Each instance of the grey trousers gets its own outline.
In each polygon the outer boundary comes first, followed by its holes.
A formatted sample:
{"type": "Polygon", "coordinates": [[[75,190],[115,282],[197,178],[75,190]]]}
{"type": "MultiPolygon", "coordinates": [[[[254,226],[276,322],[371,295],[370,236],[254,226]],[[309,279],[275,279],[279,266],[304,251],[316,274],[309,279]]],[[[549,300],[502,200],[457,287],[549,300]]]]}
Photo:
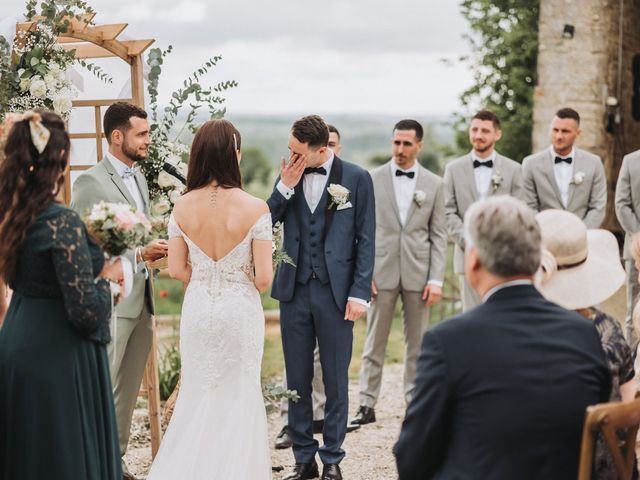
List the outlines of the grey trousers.
{"type": "MultiPolygon", "coordinates": [[[[322,375],[322,371],[320,361],[319,349],[316,342],[316,346],[314,352],[314,362],[313,366],[314,370],[314,375],[312,383],[312,397],[313,419],[315,421],[324,420],[324,412],[326,400],[322,375]]],[[[281,400],[280,409],[282,420],[282,425],[285,426],[288,424],[288,400],[284,399],[281,400]]],[[[283,387],[287,389],[286,372],[286,367],[283,370],[283,387]]]]}
{"type": "Polygon", "coordinates": [[[479,296],[475,290],[469,285],[466,279],[465,275],[459,275],[459,286],[461,295],[462,307],[463,312],[470,310],[481,304],[481,300],[479,296]]]}
{"type": "Polygon", "coordinates": [[[632,315],[635,304],[639,299],[638,295],[640,292],[640,286],[638,283],[638,270],[636,269],[634,260],[625,260],[625,268],[627,276],[627,280],[626,284],[627,290],[627,315],[625,319],[625,336],[633,354],[635,354],[639,341],[638,335],[635,330],[633,323],[632,315]]]}
{"type": "Polygon", "coordinates": [[[398,297],[402,299],[403,322],[405,342],[404,371],[404,393],[406,404],[410,402],[415,387],[416,365],[420,349],[422,337],[426,328],[428,319],[428,311],[422,298],[422,292],[409,292],[403,290],[399,287],[393,290],[380,290],[368,313],[366,339],[364,345],[360,375],[360,405],[373,408],[380,394],[383,367],[388,339],[398,297]]]}
{"type": "Polygon", "coordinates": [[[110,369],[119,439],[120,453],[124,456],[129,440],[132,417],[152,342],[152,318],[145,301],[140,317],[134,318],[117,317],[116,336],[108,346],[110,369]]]}

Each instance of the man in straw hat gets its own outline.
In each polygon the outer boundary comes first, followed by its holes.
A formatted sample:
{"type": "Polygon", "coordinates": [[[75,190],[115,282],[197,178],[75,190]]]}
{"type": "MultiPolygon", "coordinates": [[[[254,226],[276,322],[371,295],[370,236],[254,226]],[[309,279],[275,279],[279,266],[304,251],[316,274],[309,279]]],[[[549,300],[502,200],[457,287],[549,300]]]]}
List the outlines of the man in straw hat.
{"type": "Polygon", "coordinates": [[[439,324],[425,334],[419,360],[415,394],[406,414],[399,440],[394,448],[400,480],[435,478],[537,478],[549,480],[577,477],[581,434],[586,406],[609,399],[611,380],[596,328],[591,322],[546,300],[532,284],[540,263],[541,235],[534,214],[524,203],[512,197],[498,196],[477,202],[465,214],[465,272],[468,282],[478,293],[483,302],[480,306],[439,324]]]}

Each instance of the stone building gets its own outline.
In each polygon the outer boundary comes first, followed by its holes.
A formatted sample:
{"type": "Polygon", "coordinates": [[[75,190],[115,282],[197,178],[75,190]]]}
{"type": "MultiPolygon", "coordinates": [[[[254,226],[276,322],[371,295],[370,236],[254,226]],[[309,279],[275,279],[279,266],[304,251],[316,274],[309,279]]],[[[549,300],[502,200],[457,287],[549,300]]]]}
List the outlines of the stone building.
{"type": "Polygon", "coordinates": [[[609,197],[604,228],[619,231],[613,208],[613,193],[622,158],[626,154],[640,148],[640,0],[540,0],[538,83],[535,90],[533,146],[535,151],[545,148],[549,143],[549,125],[555,111],[566,106],[576,109],[581,115],[583,133],[577,145],[603,157],[609,188],[609,197]]]}

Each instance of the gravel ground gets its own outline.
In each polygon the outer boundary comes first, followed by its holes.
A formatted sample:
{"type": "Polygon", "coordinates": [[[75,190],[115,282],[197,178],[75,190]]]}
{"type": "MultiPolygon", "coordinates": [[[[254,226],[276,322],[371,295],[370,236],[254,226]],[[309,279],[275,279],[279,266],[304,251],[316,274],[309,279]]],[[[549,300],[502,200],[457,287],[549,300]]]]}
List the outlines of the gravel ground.
{"type": "MultiPolygon", "coordinates": [[[[341,465],[345,478],[351,480],[391,480],[397,478],[394,459],[391,449],[397,438],[404,413],[404,406],[402,383],[402,365],[386,365],[381,395],[376,410],[377,421],[348,434],[344,447],[347,455],[341,465]]],[[[150,437],[145,408],[135,410],[130,441],[126,461],[131,472],[137,476],[144,478],[151,464],[150,449],[150,437]]],[[[276,413],[269,416],[269,435],[272,448],[272,464],[274,468],[273,480],[280,480],[290,471],[294,461],[291,450],[273,450],[274,439],[281,427],[280,415],[276,413]]],[[[358,407],[358,382],[353,380],[350,384],[350,416],[354,415],[358,407]]],[[[317,440],[322,441],[320,434],[317,440]]]]}

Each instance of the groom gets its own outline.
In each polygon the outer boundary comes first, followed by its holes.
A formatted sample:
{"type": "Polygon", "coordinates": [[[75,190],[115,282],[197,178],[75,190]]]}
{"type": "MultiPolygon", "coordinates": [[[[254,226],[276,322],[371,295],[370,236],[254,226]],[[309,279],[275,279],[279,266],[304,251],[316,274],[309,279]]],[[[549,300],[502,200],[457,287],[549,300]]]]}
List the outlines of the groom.
{"type": "Polygon", "coordinates": [[[317,478],[319,474],[315,456],[318,451],[323,464],[322,480],[339,480],[343,479],[339,465],[345,454],[341,447],[347,430],[348,404],[348,369],[352,352],[353,322],[366,313],[370,299],[374,259],[375,211],[372,181],[368,173],[359,167],[338,158],[328,147],[329,131],[326,123],[317,114],[301,118],[293,124],[288,144],[291,156],[287,165],[282,161],[280,178],[268,202],[274,222],[284,222],[284,249],[297,265],[281,264],[276,272],[271,295],[280,302],[281,328],[288,387],[299,394],[300,400],[289,405],[289,428],[296,463],[293,472],[283,480],[299,480],[317,478]],[[313,415],[311,399],[313,372],[313,353],[317,340],[326,395],[325,418],[322,448],[313,437],[313,415]]]}

